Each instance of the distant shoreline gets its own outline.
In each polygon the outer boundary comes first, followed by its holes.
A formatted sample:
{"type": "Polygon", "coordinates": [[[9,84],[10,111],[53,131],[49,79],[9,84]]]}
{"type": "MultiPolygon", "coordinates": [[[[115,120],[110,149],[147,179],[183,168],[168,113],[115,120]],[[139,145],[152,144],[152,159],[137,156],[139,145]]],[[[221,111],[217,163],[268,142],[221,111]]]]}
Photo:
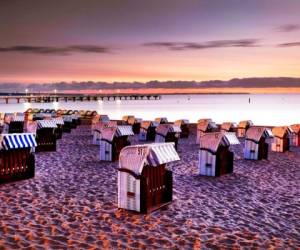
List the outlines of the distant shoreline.
{"type": "MultiPolygon", "coordinates": [[[[214,87],[216,88],[209,87],[211,88],[153,88],[135,89],[131,88],[121,89],[87,89],[79,90],[75,89],[71,90],[61,90],[57,89],[57,94],[72,94],[83,95],[87,94],[100,95],[106,95],[110,94],[114,95],[123,94],[156,95],[210,95],[222,95],[226,94],[230,95],[237,94],[243,95],[256,94],[300,94],[300,87],[290,87],[286,88],[284,87],[262,88],[231,88],[233,87],[225,88],[214,87]]],[[[30,91],[26,94],[53,95],[53,91],[36,91],[32,92],[30,91]]],[[[25,92],[17,91],[19,92],[1,92],[0,96],[11,95],[13,96],[18,95],[25,95],[25,92]]]]}

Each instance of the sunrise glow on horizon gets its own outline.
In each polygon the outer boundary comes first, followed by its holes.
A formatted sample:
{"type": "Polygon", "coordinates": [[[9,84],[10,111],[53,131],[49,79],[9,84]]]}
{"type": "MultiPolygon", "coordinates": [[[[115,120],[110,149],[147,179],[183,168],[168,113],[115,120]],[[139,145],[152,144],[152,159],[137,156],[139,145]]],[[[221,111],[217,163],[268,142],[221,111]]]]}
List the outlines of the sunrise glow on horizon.
{"type": "Polygon", "coordinates": [[[245,1],[241,4],[234,0],[224,1],[193,0],[189,1],[142,1],[133,0],[124,2],[120,1],[46,1],[40,2],[29,0],[16,4],[12,1],[4,1],[0,3],[0,82],[16,82],[25,83],[87,81],[126,82],[135,81],[144,82],[152,80],[164,81],[169,80],[199,81],[208,80],[227,80],[233,78],[256,77],[300,77],[300,28],[300,1],[259,0],[245,1]]]}

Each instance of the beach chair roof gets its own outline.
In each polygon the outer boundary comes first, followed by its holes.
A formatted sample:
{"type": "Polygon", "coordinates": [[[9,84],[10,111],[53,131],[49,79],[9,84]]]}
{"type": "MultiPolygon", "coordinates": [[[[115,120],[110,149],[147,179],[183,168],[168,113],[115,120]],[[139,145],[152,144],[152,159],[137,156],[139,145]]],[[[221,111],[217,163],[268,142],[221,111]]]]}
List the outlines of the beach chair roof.
{"type": "Polygon", "coordinates": [[[251,140],[257,143],[259,142],[261,138],[267,138],[272,136],[272,132],[266,128],[264,127],[251,127],[247,130],[245,139],[251,140]]]}
{"type": "Polygon", "coordinates": [[[123,125],[121,126],[117,126],[117,129],[116,134],[118,137],[123,136],[129,136],[134,135],[134,133],[132,129],[132,126],[123,125]]]}
{"type": "Polygon", "coordinates": [[[132,128],[132,126],[123,126],[123,125],[121,126],[107,127],[103,127],[101,131],[102,139],[112,142],[114,138],[115,137],[130,136],[134,135],[132,128]]]}
{"type": "Polygon", "coordinates": [[[9,150],[21,148],[29,148],[36,147],[37,145],[36,140],[34,134],[30,133],[17,133],[15,134],[4,134],[0,135],[0,148],[5,150],[9,150]]]}
{"type": "Polygon", "coordinates": [[[156,127],[160,124],[158,122],[148,121],[143,120],[141,123],[141,128],[145,129],[146,131],[150,126],[154,127],[156,127]]]}
{"type": "Polygon", "coordinates": [[[174,147],[174,143],[152,143],[154,144],[149,144],[129,146],[123,148],[120,154],[119,161],[119,167],[125,169],[129,170],[137,175],[141,175],[145,165],[150,165],[148,166],[155,167],[164,164],[180,160],[179,156],[174,147]]]}
{"type": "Polygon", "coordinates": [[[279,127],[274,127],[272,130],[272,132],[275,137],[284,138],[286,136],[287,136],[292,133],[291,129],[287,126],[277,126],[279,127]]]}
{"type": "Polygon", "coordinates": [[[117,127],[117,121],[109,121],[107,122],[99,122],[94,125],[93,130],[96,131],[100,132],[101,133],[104,128],[115,127],[117,127]]]}
{"type": "Polygon", "coordinates": [[[24,116],[16,116],[12,117],[11,121],[18,122],[24,122],[24,116]]]}
{"type": "Polygon", "coordinates": [[[50,119],[56,123],[56,125],[64,125],[64,122],[63,117],[58,117],[50,119]]]}
{"type": "Polygon", "coordinates": [[[122,117],[122,120],[128,122],[129,119],[134,119],[134,116],[132,115],[126,115],[122,117]]]}
{"type": "Polygon", "coordinates": [[[160,134],[164,136],[165,136],[169,133],[180,133],[181,131],[181,130],[180,126],[173,124],[159,124],[156,128],[156,133],[160,134]]]}
{"type": "Polygon", "coordinates": [[[37,123],[37,127],[38,129],[45,128],[57,128],[56,122],[52,120],[38,120],[37,123]]]}
{"type": "Polygon", "coordinates": [[[243,120],[245,121],[240,121],[238,125],[239,128],[247,128],[247,126],[252,126],[253,124],[254,123],[250,120],[243,120]]]}
{"type": "Polygon", "coordinates": [[[142,119],[140,118],[135,118],[134,116],[130,116],[132,117],[129,117],[127,121],[128,123],[128,124],[132,125],[136,123],[141,123],[142,119]]]}
{"type": "Polygon", "coordinates": [[[208,118],[202,118],[198,120],[197,123],[204,122],[204,121],[208,122],[212,122],[212,119],[208,118]]]}
{"type": "Polygon", "coordinates": [[[215,132],[211,133],[205,133],[201,138],[200,143],[200,147],[201,149],[205,149],[211,151],[212,153],[216,153],[218,150],[219,146],[223,146],[228,147],[231,145],[230,142],[230,140],[232,140],[233,134],[232,136],[226,136],[226,134],[221,132],[215,132]]]}
{"type": "Polygon", "coordinates": [[[155,121],[159,123],[163,122],[167,123],[168,121],[169,120],[165,117],[158,117],[160,118],[155,118],[155,121]]]}
{"type": "Polygon", "coordinates": [[[39,118],[45,119],[46,118],[50,119],[52,116],[51,114],[45,113],[36,113],[34,116],[34,117],[39,118]]]}
{"type": "Polygon", "coordinates": [[[221,125],[221,129],[224,130],[231,130],[229,129],[233,128],[237,127],[235,123],[231,122],[223,122],[221,125]]]}
{"type": "Polygon", "coordinates": [[[197,129],[205,132],[206,131],[211,128],[215,128],[217,127],[215,123],[214,122],[213,123],[211,119],[200,119],[199,121],[198,119],[197,129]]]}
{"type": "Polygon", "coordinates": [[[290,126],[291,129],[293,133],[299,134],[300,132],[300,124],[294,124],[290,126]]]}
{"type": "Polygon", "coordinates": [[[178,120],[177,120],[173,123],[176,125],[180,126],[185,124],[189,124],[189,120],[187,119],[180,119],[178,120]]]}
{"type": "Polygon", "coordinates": [[[64,122],[72,122],[72,115],[63,115],[62,117],[64,122]]]}
{"type": "Polygon", "coordinates": [[[99,115],[99,121],[102,122],[109,122],[110,120],[108,115],[99,115]]]}

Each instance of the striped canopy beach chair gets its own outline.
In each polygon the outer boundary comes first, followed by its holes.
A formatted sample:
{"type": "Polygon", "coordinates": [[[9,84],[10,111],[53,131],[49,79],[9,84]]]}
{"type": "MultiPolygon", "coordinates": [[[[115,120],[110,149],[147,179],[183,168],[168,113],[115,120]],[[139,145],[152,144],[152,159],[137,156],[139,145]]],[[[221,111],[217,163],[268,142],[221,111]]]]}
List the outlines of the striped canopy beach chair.
{"type": "Polygon", "coordinates": [[[287,126],[281,126],[277,127],[272,128],[272,132],[274,136],[274,140],[271,146],[272,151],[279,152],[284,152],[289,150],[290,148],[290,137],[292,133],[291,129],[287,126]]]}
{"type": "Polygon", "coordinates": [[[212,120],[212,119],[207,118],[205,119],[199,119],[197,125],[196,143],[197,144],[201,143],[200,142],[200,138],[206,133],[211,132],[216,132],[217,130],[217,126],[212,120]]]}
{"type": "Polygon", "coordinates": [[[290,138],[290,146],[296,146],[296,147],[300,146],[300,124],[295,124],[290,126],[291,131],[290,138]]]}
{"type": "Polygon", "coordinates": [[[247,130],[245,138],[244,154],[244,158],[250,160],[257,160],[268,159],[268,150],[269,146],[267,142],[266,144],[266,139],[273,136],[272,135],[271,131],[264,127],[251,127],[247,130]]]}
{"type": "Polygon", "coordinates": [[[199,174],[209,176],[219,176],[233,172],[233,167],[234,153],[230,151],[230,145],[239,144],[239,141],[234,133],[213,132],[211,133],[207,133],[203,135],[200,139],[199,162],[199,174]]]}
{"type": "Polygon", "coordinates": [[[55,130],[57,127],[56,122],[52,120],[38,120],[37,123],[37,133],[36,137],[37,143],[36,151],[56,151],[56,143],[57,139],[56,137],[55,130]]]}
{"type": "Polygon", "coordinates": [[[1,134],[0,137],[0,183],[3,183],[20,180],[29,178],[34,177],[35,169],[35,163],[34,148],[37,146],[34,134],[29,133],[17,133],[13,134],[1,134]]]}
{"type": "Polygon", "coordinates": [[[183,138],[188,138],[189,134],[189,120],[187,119],[179,119],[181,120],[177,120],[173,123],[176,125],[180,127],[181,131],[180,137],[183,138]]]}
{"type": "Polygon", "coordinates": [[[153,141],[155,140],[156,128],[159,124],[158,122],[152,121],[142,121],[140,127],[139,140],[142,141],[153,141]]]}
{"type": "Polygon", "coordinates": [[[120,153],[122,149],[130,144],[129,139],[128,141],[128,136],[133,136],[134,134],[131,126],[121,125],[122,126],[117,125],[119,126],[111,127],[106,127],[101,130],[100,149],[100,160],[103,161],[114,161],[118,160],[119,156],[120,153]]]}
{"type": "Polygon", "coordinates": [[[5,114],[6,118],[5,117],[6,122],[9,126],[8,131],[10,133],[23,133],[24,129],[24,115],[18,114],[19,115],[15,114],[8,113],[10,114],[5,114]]]}
{"type": "Polygon", "coordinates": [[[237,130],[237,136],[241,138],[244,138],[248,129],[252,126],[253,126],[253,122],[250,120],[247,120],[239,122],[237,130]]]}
{"type": "Polygon", "coordinates": [[[54,131],[55,134],[57,139],[61,139],[62,138],[64,123],[63,117],[57,117],[50,119],[55,122],[56,126],[57,126],[54,131]]]}
{"type": "Polygon", "coordinates": [[[181,130],[179,126],[174,124],[159,124],[157,128],[156,129],[155,142],[174,142],[175,146],[176,151],[177,150],[179,137],[180,137],[181,130]]]}
{"type": "Polygon", "coordinates": [[[101,137],[102,130],[105,128],[112,127],[117,127],[117,122],[115,121],[110,121],[106,122],[99,122],[93,126],[92,135],[92,144],[95,145],[100,145],[101,137]]]}
{"type": "Polygon", "coordinates": [[[164,124],[168,123],[168,119],[165,117],[157,117],[159,118],[155,118],[155,121],[159,123],[160,124],[164,124]]]}
{"type": "Polygon", "coordinates": [[[118,173],[118,207],[124,209],[131,210],[143,213],[148,213],[172,202],[172,171],[166,169],[166,164],[180,160],[180,159],[174,147],[174,143],[154,143],[150,144],[130,146],[123,148],[120,154],[120,157],[118,173]]]}
{"type": "Polygon", "coordinates": [[[237,130],[237,124],[232,122],[226,122],[222,123],[220,128],[221,132],[236,132],[237,130]]]}

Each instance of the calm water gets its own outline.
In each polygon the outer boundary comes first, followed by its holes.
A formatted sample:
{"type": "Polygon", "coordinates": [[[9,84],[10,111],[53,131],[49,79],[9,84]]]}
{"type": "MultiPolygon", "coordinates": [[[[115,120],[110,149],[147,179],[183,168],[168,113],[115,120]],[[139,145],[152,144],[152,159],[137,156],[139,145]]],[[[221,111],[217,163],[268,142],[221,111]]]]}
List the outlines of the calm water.
{"type": "Polygon", "coordinates": [[[153,119],[160,116],[165,116],[171,121],[182,118],[188,119],[192,122],[196,122],[200,118],[210,118],[219,123],[225,121],[231,121],[238,122],[245,119],[251,119],[255,124],[268,125],[287,125],[295,123],[300,123],[300,94],[269,94],[265,95],[261,94],[241,95],[236,94],[232,95],[178,95],[162,96],[161,100],[114,101],[84,102],[75,102],[43,103],[0,104],[0,112],[16,112],[24,111],[30,107],[35,108],[76,109],[96,110],[101,114],[108,114],[111,119],[119,119],[124,115],[133,115],[145,119],[153,119]],[[249,104],[249,97],[251,101],[249,104]]]}

